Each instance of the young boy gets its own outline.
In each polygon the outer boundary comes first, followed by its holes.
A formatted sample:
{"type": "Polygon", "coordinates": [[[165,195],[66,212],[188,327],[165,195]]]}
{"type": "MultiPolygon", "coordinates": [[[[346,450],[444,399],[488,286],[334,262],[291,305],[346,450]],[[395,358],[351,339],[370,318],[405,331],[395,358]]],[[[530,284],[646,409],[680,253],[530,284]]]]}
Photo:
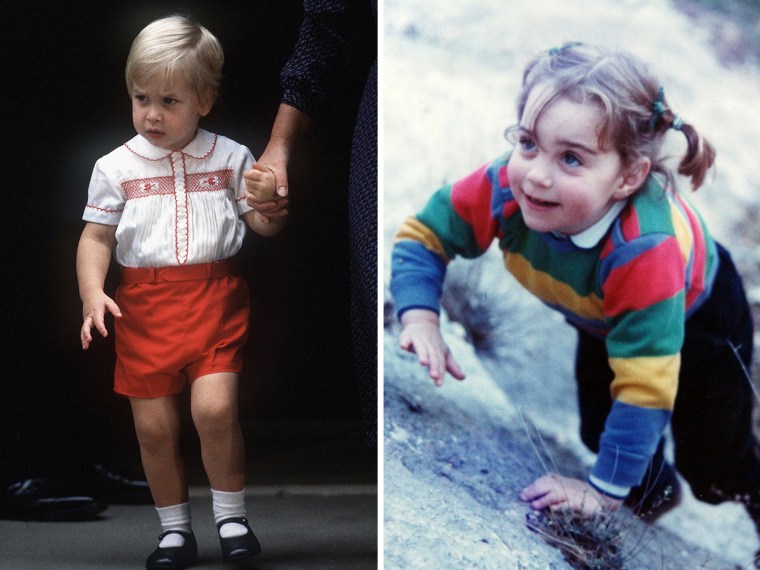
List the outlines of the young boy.
{"type": "Polygon", "coordinates": [[[93,172],[77,256],[77,270],[84,320],[80,333],[83,349],[90,347],[93,327],[106,337],[105,313],[114,315],[117,353],[114,390],[130,400],[144,468],[162,526],[159,545],[146,561],[146,568],[183,568],[197,560],[197,545],[192,530],[185,468],[179,449],[180,424],[179,395],[189,383],[192,417],[199,435],[203,463],[211,486],[213,508],[224,560],[239,560],[260,553],[259,544],[245,517],[244,492],[245,465],[243,436],[238,419],[237,391],[248,327],[249,301],[247,285],[235,270],[233,258],[241,246],[247,227],[264,236],[276,235],[285,225],[285,216],[266,220],[251,208],[247,201],[274,199],[275,175],[256,165],[248,148],[198,128],[199,120],[209,113],[218,95],[224,53],[217,39],[201,25],[179,15],[151,22],[134,40],[126,64],[126,84],[132,101],[133,121],[137,136],[97,161],[93,172]],[[112,253],[122,268],[123,282],[113,300],[104,293],[104,282],[112,253]],[[254,181],[247,193],[243,175],[245,170],[254,181]]]}

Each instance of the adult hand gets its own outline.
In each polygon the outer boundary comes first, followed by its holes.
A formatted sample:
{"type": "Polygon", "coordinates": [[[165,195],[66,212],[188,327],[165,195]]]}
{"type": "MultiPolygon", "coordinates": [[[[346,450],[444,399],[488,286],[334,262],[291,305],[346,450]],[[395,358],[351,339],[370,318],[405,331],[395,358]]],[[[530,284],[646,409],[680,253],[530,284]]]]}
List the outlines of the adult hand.
{"type": "Polygon", "coordinates": [[[291,154],[297,146],[304,133],[310,128],[311,120],[307,115],[295,107],[282,103],[275,118],[270,139],[264,151],[259,158],[257,164],[267,168],[275,174],[275,179],[277,199],[272,201],[259,203],[256,199],[249,196],[249,192],[253,192],[255,184],[253,178],[254,172],[253,168],[243,172],[246,180],[246,196],[247,200],[265,220],[288,215],[287,206],[289,202],[288,169],[291,154]]]}
{"type": "Polygon", "coordinates": [[[267,157],[266,150],[259,161],[253,164],[251,168],[243,172],[246,186],[246,201],[248,205],[254,208],[264,223],[269,223],[271,218],[280,218],[288,215],[287,207],[289,202],[287,198],[287,162],[277,159],[273,161],[267,157]],[[263,179],[274,176],[275,193],[273,197],[270,192],[262,192],[263,179]]]}

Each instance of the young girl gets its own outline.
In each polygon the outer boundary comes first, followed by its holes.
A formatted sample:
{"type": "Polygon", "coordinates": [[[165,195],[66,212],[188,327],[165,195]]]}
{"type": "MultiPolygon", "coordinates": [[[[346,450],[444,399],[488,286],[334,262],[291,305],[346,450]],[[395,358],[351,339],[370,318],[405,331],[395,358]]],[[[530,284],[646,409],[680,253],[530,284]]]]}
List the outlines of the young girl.
{"type": "Polygon", "coordinates": [[[447,373],[460,380],[465,376],[438,331],[439,300],[447,262],[458,255],[469,259],[482,254],[496,238],[508,270],[532,293],[563,315],[579,332],[576,366],[583,442],[599,455],[586,481],[548,474],[525,487],[520,496],[535,509],[566,508],[591,514],[602,508],[618,508],[624,501],[651,519],[676,504],[680,493],[674,470],[663,458],[663,431],[671,423],[675,442],[675,464],[700,500],[715,503],[741,496],[756,524],[760,519],[760,469],[751,428],[751,393],[746,371],[751,363],[753,328],[742,284],[727,251],[712,239],[698,214],[674,188],[674,177],[666,168],[660,151],[665,135],[674,131],[686,137],[687,150],[677,170],[699,188],[714,159],[714,149],[698,132],[670,109],[659,81],[635,57],[579,44],[569,44],[536,57],[526,68],[517,107],[518,125],[507,131],[516,148],[461,180],[439,190],[417,216],[406,220],[398,233],[392,255],[391,287],[401,324],[400,346],[416,354],[437,386],[447,373]]]}
{"type": "Polygon", "coordinates": [[[92,176],[77,257],[77,271],[83,307],[82,347],[89,348],[93,327],[106,337],[105,313],[115,316],[116,352],[115,391],[130,399],[144,467],[163,530],[158,547],[147,560],[146,568],[183,568],[197,559],[197,546],[192,530],[185,468],[180,452],[179,395],[189,383],[192,417],[200,438],[202,459],[212,490],[213,509],[224,560],[237,560],[260,553],[260,546],[244,515],[244,442],[238,418],[237,394],[249,314],[248,287],[236,273],[233,258],[240,248],[247,226],[264,237],[281,231],[286,217],[265,220],[246,203],[274,196],[274,175],[256,166],[248,148],[198,128],[199,119],[208,114],[218,96],[224,52],[216,38],[198,23],[176,15],[149,24],[134,40],[126,64],[126,81],[131,100],[136,137],[97,161],[92,176]],[[104,281],[112,253],[122,268],[123,281],[113,301],[104,291],[104,281]],[[253,182],[246,195],[244,170],[253,182]]]}

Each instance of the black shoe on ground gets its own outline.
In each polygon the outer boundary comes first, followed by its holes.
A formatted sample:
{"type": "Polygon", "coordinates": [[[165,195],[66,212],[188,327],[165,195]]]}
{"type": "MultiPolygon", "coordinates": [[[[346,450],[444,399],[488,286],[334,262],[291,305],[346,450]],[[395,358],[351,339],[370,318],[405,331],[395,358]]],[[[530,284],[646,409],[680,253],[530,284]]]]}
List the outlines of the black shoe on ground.
{"type": "Polygon", "coordinates": [[[247,527],[247,533],[241,536],[225,538],[219,537],[223,559],[226,562],[241,560],[252,557],[261,553],[261,547],[259,542],[245,518],[234,517],[225,519],[217,523],[217,530],[221,529],[221,526],[227,523],[237,523],[247,527]]]}
{"type": "Polygon", "coordinates": [[[83,521],[96,519],[98,514],[107,508],[107,504],[96,501],[93,497],[84,495],[80,496],[57,492],[53,492],[53,486],[48,480],[41,478],[32,478],[14,483],[4,490],[0,491],[0,519],[28,521],[83,521]]]}
{"type": "Polygon", "coordinates": [[[153,570],[168,569],[177,570],[181,570],[197,561],[197,544],[196,539],[193,533],[189,532],[175,530],[171,530],[163,533],[159,537],[159,542],[166,536],[173,533],[181,535],[185,540],[184,545],[180,547],[169,547],[163,548],[159,546],[154,551],[146,560],[146,570],[153,570]]]}
{"type": "Polygon", "coordinates": [[[682,492],[680,483],[673,467],[668,462],[663,462],[661,470],[655,479],[646,481],[641,485],[632,489],[624,504],[630,508],[638,518],[648,523],[653,523],[660,517],[674,508],[682,501],[682,492]]]}
{"type": "Polygon", "coordinates": [[[96,464],[84,474],[78,487],[98,500],[112,504],[127,504],[131,505],[142,504],[150,504],[154,503],[146,480],[138,479],[131,479],[108,468],[101,464],[96,464]]]}

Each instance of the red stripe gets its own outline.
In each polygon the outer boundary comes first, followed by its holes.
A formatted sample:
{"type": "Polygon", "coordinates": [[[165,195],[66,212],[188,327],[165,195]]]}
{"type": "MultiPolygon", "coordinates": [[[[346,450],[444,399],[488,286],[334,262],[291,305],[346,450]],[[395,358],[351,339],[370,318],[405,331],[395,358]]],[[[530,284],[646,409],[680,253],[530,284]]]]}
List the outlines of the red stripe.
{"type": "Polygon", "coordinates": [[[495,236],[497,228],[497,222],[491,214],[492,183],[487,174],[488,163],[470,175],[454,184],[451,193],[452,206],[457,214],[473,228],[478,246],[483,250],[487,250],[495,236]]]}
{"type": "Polygon", "coordinates": [[[696,298],[700,296],[705,288],[705,283],[706,261],[707,257],[706,244],[701,223],[693,211],[689,206],[680,196],[675,195],[682,210],[686,215],[693,234],[693,242],[692,247],[693,263],[691,273],[691,283],[685,301],[687,309],[691,307],[696,298]]]}
{"type": "Polygon", "coordinates": [[[643,309],[674,296],[684,288],[684,269],[680,250],[676,238],[669,238],[657,246],[643,253],[631,261],[611,271],[603,286],[605,302],[605,315],[616,316],[628,311],[643,309]]]}
{"type": "Polygon", "coordinates": [[[623,210],[620,217],[621,221],[621,230],[626,242],[629,242],[636,238],[640,237],[640,226],[636,210],[632,207],[628,207],[623,210]]]}

